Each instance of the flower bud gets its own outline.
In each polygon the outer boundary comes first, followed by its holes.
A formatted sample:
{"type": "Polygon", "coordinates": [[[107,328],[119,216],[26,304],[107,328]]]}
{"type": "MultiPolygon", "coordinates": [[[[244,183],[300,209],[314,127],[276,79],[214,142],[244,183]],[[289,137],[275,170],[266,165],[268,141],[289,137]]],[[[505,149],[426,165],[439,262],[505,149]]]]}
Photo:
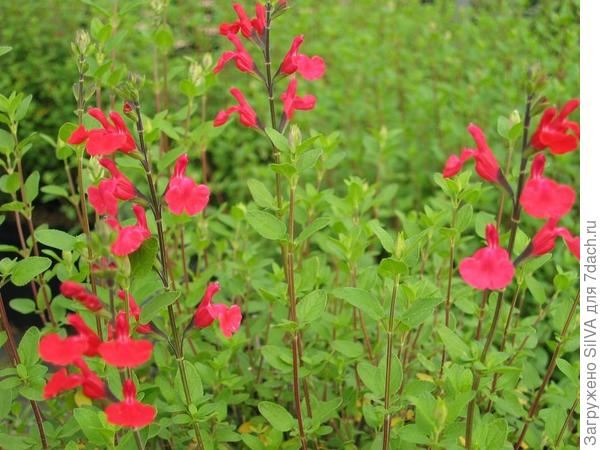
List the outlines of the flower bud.
{"type": "Polygon", "coordinates": [[[89,34],[84,30],[81,29],[76,32],[75,39],[75,43],[80,54],[85,55],[89,46],[91,40],[89,34]]]}

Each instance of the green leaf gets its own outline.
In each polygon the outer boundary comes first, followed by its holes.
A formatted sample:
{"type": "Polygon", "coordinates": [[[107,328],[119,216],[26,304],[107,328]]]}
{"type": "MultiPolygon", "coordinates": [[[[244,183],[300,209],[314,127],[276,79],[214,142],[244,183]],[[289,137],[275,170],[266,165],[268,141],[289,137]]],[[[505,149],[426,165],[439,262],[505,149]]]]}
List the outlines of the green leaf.
{"type": "Polygon", "coordinates": [[[25,333],[22,338],[18,346],[18,353],[20,357],[22,364],[28,367],[34,365],[39,359],[38,346],[40,337],[40,333],[38,327],[30,327],[25,333]]]}
{"type": "Polygon", "coordinates": [[[85,407],[87,408],[78,408],[73,411],[73,415],[79,426],[90,443],[101,446],[101,448],[112,448],[114,445],[114,437],[115,431],[107,424],[105,419],[102,420],[105,416],[103,412],[93,408],[85,407]]]}
{"type": "Polygon", "coordinates": [[[487,427],[487,431],[485,434],[485,442],[482,449],[492,450],[503,449],[505,443],[508,431],[508,426],[506,420],[502,419],[494,419],[487,427]]]}
{"type": "Polygon", "coordinates": [[[368,224],[369,229],[376,235],[380,242],[382,246],[388,253],[393,255],[395,252],[395,246],[393,238],[389,234],[380,224],[378,220],[370,220],[368,224]]]}
{"type": "Polygon", "coordinates": [[[472,205],[468,204],[458,210],[456,218],[456,229],[460,232],[464,232],[471,223],[473,219],[473,209],[472,205]]]}
{"type": "Polygon", "coordinates": [[[159,47],[164,51],[169,50],[174,44],[174,39],[172,31],[167,24],[162,25],[155,31],[153,36],[155,44],[159,47]]]}
{"type": "Polygon", "coordinates": [[[12,47],[6,46],[0,46],[0,56],[4,56],[2,55],[6,54],[12,50],[12,47]]]}
{"type": "Polygon", "coordinates": [[[39,187],[40,175],[38,171],[33,171],[29,176],[25,182],[25,191],[27,202],[30,204],[36,199],[39,193],[39,187]]]}
{"type": "Polygon", "coordinates": [[[300,156],[297,161],[296,165],[298,172],[302,172],[311,168],[314,167],[321,157],[323,151],[319,149],[313,149],[307,151],[300,156]]]}
{"type": "Polygon", "coordinates": [[[439,325],[437,331],[448,352],[453,360],[463,359],[467,359],[469,355],[469,348],[455,332],[443,325],[439,325]]]}
{"type": "Polygon", "coordinates": [[[39,229],[35,231],[36,239],[41,243],[47,246],[65,251],[71,251],[76,243],[77,243],[77,239],[73,236],[63,231],[54,229],[39,229]]]}
{"type": "Polygon", "coordinates": [[[6,193],[14,193],[18,191],[20,186],[20,178],[18,173],[15,172],[11,174],[0,176],[0,190],[6,193]]]}
{"type": "Polygon", "coordinates": [[[264,208],[272,209],[273,210],[277,209],[277,205],[275,199],[263,183],[259,181],[254,179],[250,179],[247,183],[249,189],[251,193],[253,199],[259,207],[264,208]]]}
{"type": "Polygon", "coordinates": [[[332,294],[346,301],[352,305],[366,313],[370,317],[375,320],[379,320],[385,316],[385,313],[382,306],[374,295],[364,289],[349,287],[335,289],[332,294]]]}
{"type": "Polygon", "coordinates": [[[408,309],[403,312],[400,318],[401,322],[410,328],[415,328],[425,321],[433,312],[435,308],[443,299],[440,297],[433,297],[429,298],[418,298],[410,305],[408,309]]]}
{"type": "Polygon", "coordinates": [[[54,185],[48,185],[42,187],[41,190],[43,193],[60,197],[69,198],[70,195],[66,189],[60,186],[54,185]]]}
{"type": "Polygon", "coordinates": [[[29,95],[22,99],[21,101],[15,112],[14,120],[17,122],[21,121],[26,115],[33,97],[32,95],[29,95]]]}
{"type": "Polygon", "coordinates": [[[378,269],[378,273],[383,277],[393,278],[399,275],[403,275],[408,273],[408,268],[406,264],[398,259],[396,258],[391,257],[385,258],[380,262],[378,269]]]}
{"type": "Polygon", "coordinates": [[[364,348],[362,344],[353,341],[345,340],[336,340],[331,343],[332,348],[336,351],[349,358],[358,358],[364,354],[364,348]]]}
{"type": "Polygon", "coordinates": [[[266,126],[265,131],[266,133],[275,147],[282,152],[289,153],[290,151],[288,139],[276,130],[266,126]]]}
{"type": "Polygon", "coordinates": [[[372,365],[371,363],[363,361],[364,362],[359,363],[357,367],[358,373],[361,380],[365,385],[369,391],[377,397],[383,397],[385,392],[385,379],[382,380],[379,372],[379,368],[372,365]]]}
{"type": "Polygon", "coordinates": [[[270,240],[281,240],[286,239],[287,229],[285,224],[279,219],[273,215],[264,211],[252,210],[247,210],[246,218],[251,227],[263,237],[270,240]]]}
{"type": "Polygon", "coordinates": [[[36,308],[35,302],[33,300],[25,298],[16,298],[11,300],[10,300],[9,304],[12,309],[22,314],[28,314],[34,312],[36,308]]]}
{"type": "Polygon", "coordinates": [[[299,303],[297,307],[297,314],[299,322],[304,323],[310,323],[321,317],[326,308],[327,302],[327,293],[323,290],[316,290],[305,296],[299,303]]]}
{"type": "Polygon", "coordinates": [[[531,293],[537,303],[541,304],[545,302],[547,298],[544,285],[533,277],[532,275],[526,275],[525,280],[527,287],[531,293]]]}
{"type": "Polygon", "coordinates": [[[180,294],[178,291],[166,291],[151,298],[143,304],[140,316],[140,323],[148,323],[161,312],[176,301],[180,294]]]}
{"type": "Polygon", "coordinates": [[[578,371],[567,361],[561,358],[557,360],[557,365],[560,371],[567,376],[568,379],[576,385],[579,385],[579,380],[578,371]]]}
{"type": "Polygon", "coordinates": [[[311,236],[322,229],[326,227],[330,224],[330,219],[326,217],[321,217],[316,219],[305,228],[302,231],[295,240],[295,244],[300,244],[306,240],[311,236]]]}
{"type": "Polygon", "coordinates": [[[133,253],[129,255],[129,260],[131,267],[131,274],[132,278],[137,278],[145,276],[149,272],[151,271],[157,256],[159,245],[158,241],[156,237],[152,237],[144,241],[140,248],[133,253]]]}
{"type": "Polygon", "coordinates": [[[11,271],[11,280],[14,285],[19,286],[24,286],[37,276],[49,268],[51,264],[51,259],[44,257],[32,256],[16,262],[11,271]]]}
{"type": "Polygon", "coordinates": [[[285,408],[275,403],[263,401],[258,404],[258,408],[262,416],[277,430],[283,432],[289,431],[295,426],[295,421],[285,408]]]}

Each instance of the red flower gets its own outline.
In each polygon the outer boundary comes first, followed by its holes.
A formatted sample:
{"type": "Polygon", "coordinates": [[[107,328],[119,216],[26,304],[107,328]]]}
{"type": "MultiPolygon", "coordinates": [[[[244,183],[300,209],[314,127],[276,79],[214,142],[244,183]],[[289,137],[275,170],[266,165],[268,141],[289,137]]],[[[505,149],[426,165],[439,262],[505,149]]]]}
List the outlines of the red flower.
{"type": "Polygon", "coordinates": [[[486,234],[487,246],[479,250],[471,257],[465,258],[461,263],[459,267],[459,272],[466,283],[477,289],[484,290],[488,289],[493,290],[505,288],[512,281],[515,270],[513,264],[507,251],[499,246],[499,240],[498,233],[494,225],[489,224],[486,229],[486,234]]]}
{"type": "Polygon", "coordinates": [[[289,122],[293,117],[295,110],[310,110],[314,108],[316,103],[316,97],[309,95],[302,97],[296,95],[297,87],[297,81],[294,77],[290,82],[286,91],[282,94],[281,98],[284,104],[284,112],[289,122]]]}
{"type": "MultiPolygon", "coordinates": [[[[138,333],[143,334],[148,334],[153,332],[151,324],[139,324],[139,320],[141,312],[141,309],[136,302],[133,296],[129,293],[128,300],[129,312],[135,319],[138,324],[135,329],[138,333]]],[[[124,290],[119,290],[118,295],[124,302],[126,294],[124,290]]]]}
{"type": "Polygon", "coordinates": [[[239,104],[239,106],[233,106],[225,110],[219,112],[214,120],[214,126],[217,127],[224,125],[229,119],[232,114],[239,113],[240,121],[244,126],[258,128],[259,124],[256,112],[251,107],[241,92],[236,88],[231,88],[230,93],[235,97],[239,104]]]}
{"type": "Polygon", "coordinates": [[[126,256],[136,251],[142,244],[146,240],[152,236],[147,225],[146,215],[144,210],[140,205],[136,205],[132,206],[138,222],[134,225],[122,227],[116,219],[112,218],[107,219],[107,221],[112,228],[118,232],[117,238],[111,246],[112,253],[117,256],[126,256]]]}
{"type": "Polygon", "coordinates": [[[579,144],[580,131],[579,126],[576,122],[567,120],[569,114],[579,106],[579,99],[573,99],[568,101],[558,114],[556,108],[549,108],[544,112],[540,122],[536,131],[532,137],[531,146],[538,150],[544,150],[547,146],[552,154],[564,154],[576,150],[579,144]]]}
{"type": "Polygon", "coordinates": [[[241,308],[237,305],[232,305],[231,307],[221,304],[216,304],[208,306],[208,310],[213,319],[217,320],[224,336],[229,338],[239,329],[242,319],[241,308]]]}
{"type": "Polygon", "coordinates": [[[63,368],[53,374],[44,387],[44,393],[43,395],[45,399],[50,399],[55,397],[65,391],[72,389],[81,385],[83,380],[81,376],[76,374],[69,374],[64,366],[63,368]]]}
{"type": "Polygon", "coordinates": [[[72,134],[69,138],[67,142],[71,144],[80,144],[86,141],[86,149],[89,155],[94,156],[111,154],[117,151],[128,153],[136,150],[136,145],[134,140],[121,116],[116,111],[109,114],[112,124],[99,108],[90,108],[87,113],[101,123],[102,128],[86,130],[84,126],[80,125],[72,134]]]}
{"type": "Polygon", "coordinates": [[[81,372],[82,388],[84,395],[93,400],[96,399],[101,399],[106,397],[105,383],[100,379],[96,373],[92,371],[82,359],[79,359],[74,361],[74,365],[78,367],[81,372]]]}
{"type": "Polygon", "coordinates": [[[241,31],[243,36],[247,38],[251,38],[254,31],[256,31],[260,37],[263,35],[266,24],[266,11],[264,5],[259,2],[256,5],[256,18],[251,20],[250,20],[243,7],[236,2],[233,7],[239,19],[234,22],[229,24],[225,23],[220,26],[220,34],[227,36],[231,33],[235,34],[241,31]]]}
{"type": "Polygon", "coordinates": [[[125,201],[130,200],[136,197],[137,191],[133,184],[123,173],[119,171],[114,162],[110,159],[106,158],[102,158],[99,162],[104,167],[111,173],[112,178],[115,182],[114,196],[119,199],[125,201]]]}
{"type": "Polygon", "coordinates": [[[212,299],[216,293],[220,292],[220,284],[217,282],[212,282],[208,284],[202,300],[198,306],[194,316],[194,326],[198,328],[205,328],[211,325],[215,319],[212,316],[209,312],[209,308],[212,304],[212,299]]]}
{"type": "Polygon", "coordinates": [[[531,175],[524,187],[520,200],[524,210],[533,217],[540,218],[563,217],[572,207],[576,198],[576,193],[570,186],[559,184],[552,180],[543,176],[546,159],[545,154],[538,154],[534,159],[531,168],[531,175]]]}
{"type": "Polygon", "coordinates": [[[79,337],[87,343],[87,347],[84,353],[87,356],[94,356],[98,355],[98,347],[102,341],[98,335],[84,322],[80,315],[76,314],[69,314],[67,318],[70,325],[75,328],[77,332],[79,337]]]}
{"type": "Polygon", "coordinates": [[[115,196],[116,184],[113,179],[107,179],[100,182],[98,186],[90,186],[87,192],[89,201],[96,211],[98,215],[107,215],[116,216],[118,213],[118,198],[115,196]]]}
{"type": "Polygon", "coordinates": [[[173,175],[170,180],[165,196],[165,200],[171,212],[179,216],[185,212],[191,216],[197,214],[205,209],[209,201],[210,191],[207,186],[201,184],[197,185],[190,177],[185,176],[188,160],[187,154],[183,154],[176,162],[173,175]]]}
{"type": "Polygon", "coordinates": [[[505,185],[505,180],[499,165],[492,151],[487,144],[485,136],[482,130],[474,124],[470,124],[467,129],[475,141],[477,149],[464,149],[459,157],[455,155],[450,156],[443,171],[443,176],[447,178],[455,175],[461,170],[463,165],[471,158],[475,158],[475,168],[477,173],[485,180],[505,185]]]}
{"type": "Polygon", "coordinates": [[[299,48],[304,40],[304,36],[299,34],[293,41],[290,49],[284,58],[279,69],[279,73],[290,75],[297,72],[304,78],[308,80],[316,80],[320,78],[324,75],[326,68],[324,60],[318,56],[309,57],[306,55],[298,53],[299,48]]]}
{"type": "Polygon", "coordinates": [[[99,347],[100,356],[109,364],[118,367],[128,367],[133,368],[145,363],[150,359],[153,347],[152,342],[145,340],[135,340],[130,337],[128,320],[126,312],[122,311],[118,313],[116,320],[115,335],[109,341],[101,343],[99,347]]]}
{"type": "Polygon", "coordinates": [[[84,305],[89,311],[96,312],[103,308],[102,302],[100,300],[97,296],[90,292],[82,285],[72,281],[66,281],[61,283],[60,290],[62,295],[68,298],[76,300],[84,305]]]}
{"type": "Polygon", "coordinates": [[[41,359],[55,365],[64,366],[72,363],[83,355],[88,349],[88,341],[78,336],[74,336],[63,338],[55,332],[41,337],[39,344],[39,352],[41,359]]]}
{"type": "Polygon", "coordinates": [[[531,255],[536,256],[540,256],[550,252],[554,249],[556,240],[559,236],[562,237],[570,251],[579,260],[579,237],[573,237],[567,229],[562,227],[556,227],[559,220],[558,218],[550,218],[542,228],[537,232],[532,241],[530,249],[526,250],[525,253],[531,252],[531,255]]]}
{"type": "Polygon", "coordinates": [[[136,400],[136,388],[134,382],[130,379],[126,379],[123,385],[123,401],[109,405],[105,410],[108,422],[112,424],[127,427],[138,428],[143,427],[151,423],[154,419],[156,415],[156,410],[153,406],[142,403],[136,400]]]}
{"type": "Polygon", "coordinates": [[[252,73],[256,73],[257,71],[256,66],[250,54],[236,35],[231,33],[226,36],[234,45],[237,51],[227,51],[223,53],[213,71],[215,74],[221,72],[227,62],[233,59],[235,60],[236,66],[241,72],[252,73]]]}

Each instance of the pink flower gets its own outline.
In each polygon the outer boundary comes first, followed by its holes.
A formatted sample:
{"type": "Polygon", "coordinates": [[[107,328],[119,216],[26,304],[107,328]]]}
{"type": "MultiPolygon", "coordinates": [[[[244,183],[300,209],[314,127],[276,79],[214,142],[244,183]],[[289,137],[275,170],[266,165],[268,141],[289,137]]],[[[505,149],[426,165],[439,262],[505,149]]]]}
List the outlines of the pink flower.
{"type": "Polygon", "coordinates": [[[114,196],[120,200],[126,201],[135,198],[137,194],[137,190],[131,181],[121,172],[118,169],[113,161],[107,158],[103,158],[98,162],[111,173],[112,178],[115,182],[115,187],[113,192],[114,196]]]}
{"type": "Polygon", "coordinates": [[[245,38],[251,38],[255,30],[259,37],[262,37],[266,24],[266,11],[264,5],[258,1],[256,4],[256,18],[250,20],[243,7],[239,3],[235,3],[233,7],[238,17],[238,20],[230,24],[226,23],[220,25],[220,34],[227,36],[229,34],[237,34],[240,30],[245,38]]]}
{"type": "Polygon", "coordinates": [[[520,200],[524,210],[533,217],[540,218],[563,217],[572,207],[576,198],[576,193],[570,186],[559,184],[552,180],[543,176],[546,159],[545,154],[538,154],[534,159],[531,168],[531,175],[524,187],[520,200]]]}
{"type": "Polygon", "coordinates": [[[479,250],[471,257],[466,258],[460,263],[459,272],[465,282],[476,289],[485,290],[487,289],[492,290],[502,289],[509,285],[513,278],[515,270],[513,264],[507,251],[499,246],[499,238],[498,233],[494,225],[489,224],[486,229],[486,234],[487,246],[479,250]]]}
{"type": "Polygon", "coordinates": [[[227,51],[223,53],[213,71],[216,74],[223,70],[225,64],[232,59],[235,60],[236,66],[241,72],[250,73],[257,73],[257,68],[250,54],[236,35],[231,33],[226,36],[234,45],[237,51],[227,51]]]}
{"type": "Polygon", "coordinates": [[[212,304],[212,299],[220,290],[220,284],[217,282],[212,282],[208,284],[208,285],[205,293],[202,300],[198,306],[194,316],[194,326],[197,328],[205,328],[209,326],[213,323],[214,319],[209,312],[209,308],[212,304]]]}
{"type": "Polygon", "coordinates": [[[316,103],[316,97],[309,95],[302,97],[296,95],[297,87],[297,81],[294,77],[290,82],[286,91],[282,94],[281,98],[284,104],[284,112],[289,122],[293,117],[295,110],[310,110],[314,108],[316,103]]]}
{"type": "Polygon", "coordinates": [[[123,401],[111,404],[105,410],[108,422],[112,424],[125,427],[138,428],[144,427],[152,422],[156,415],[156,410],[153,406],[142,403],[136,400],[136,388],[134,382],[130,379],[126,379],[123,385],[123,401]]]}
{"type": "Polygon", "coordinates": [[[554,249],[556,240],[559,236],[563,238],[570,252],[579,260],[579,237],[573,237],[569,231],[565,228],[556,226],[559,220],[558,218],[550,218],[546,223],[536,234],[532,240],[530,249],[526,250],[525,253],[529,250],[533,256],[540,256],[550,252],[554,249]]]}
{"type": "Polygon", "coordinates": [[[146,215],[144,210],[140,205],[136,205],[132,206],[138,222],[134,225],[122,227],[116,219],[112,218],[107,219],[108,224],[115,230],[118,232],[117,238],[111,246],[112,253],[117,256],[126,256],[136,251],[142,244],[145,240],[152,237],[147,225],[146,215]]]}
{"type": "Polygon", "coordinates": [[[506,183],[498,162],[488,145],[484,134],[482,130],[474,124],[470,124],[467,129],[472,136],[478,149],[464,149],[459,157],[455,155],[451,155],[447,161],[442,175],[447,178],[455,175],[461,170],[463,165],[471,158],[475,158],[475,168],[480,177],[488,181],[502,184],[504,186],[506,183]]]}
{"type": "Polygon", "coordinates": [[[102,128],[86,130],[84,126],[80,125],[72,134],[69,138],[67,142],[71,144],[80,144],[86,141],[86,149],[89,155],[94,156],[111,154],[117,151],[128,153],[136,150],[136,145],[132,136],[119,113],[113,111],[109,114],[111,122],[109,121],[101,110],[97,108],[90,108],[87,113],[101,123],[102,128]]]}
{"type": "Polygon", "coordinates": [[[82,339],[78,336],[74,336],[63,338],[55,332],[41,337],[39,344],[39,353],[42,360],[60,366],[64,366],[72,363],[81,357],[88,350],[88,344],[86,340],[82,339]]]}
{"type": "MultiPolygon", "coordinates": [[[[149,334],[153,332],[151,324],[139,324],[139,321],[141,313],[141,309],[136,302],[133,296],[129,293],[128,300],[129,312],[134,318],[138,324],[135,329],[138,333],[143,334],[149,334]]],[[[119,290],[118,295],[121,300],[125,301],[126,294],[124,290],[119,290]]]]}
{"type": "Polygon", "coordinates": [[[218,321],[223,334],[226,338],[230,338],[239,328],[241,323],[242,317],[241,310],[238,305],[232,305],[231,307],[221,304],[215,304],[208,307],[209,314],[216,320],[218,321]]]}
{"type": "Polygon", "coordinates": [[[224,125],[229,119],[232,114],[238,113],[240,118],[240,123],[245,126],[253,128],[258,128],[259,124],[256,112],[251,107],[241,92],[236,88],[231,88],[230,92],[238,102],[240,106],[233,106],[225,110],[219,112],[214,120],[214,126],[217,127],[224,125]]]}
{"type": "Polygon", "coordinates": [[[176,161],[174,173],[170,180],[165,196],[165,200],[170,210],[173,214],[180,215],[186,213],[191,216],[197,214],[205,209],[208,203],[210,195],[210,191],[207,186],[201,184],[197,185],[190,177],[185,176],[188,160],[187,154],[184,154],[176,161]]]}
{"type": "Polygon", "coordinates": [[[279,69],[279,73],[290,75],[297,72],[304,78],[308,80],[316,80],[320,78],[324,75],[326,68],[324,60],[318,56],[309,57],[298,52],[299,48],[304,40],[304,36],[299,34],[293,41],[290,49],[284,58],[279,69]]]}
{"type": "Polygon", "coordinates": [[[101,343],[98,349],[101,357],[109,364],[118,367],[128,367],[132,368],[143,364],[149,360],[152,354],[153,346],[151,342],[143,339],[137,340],[132,339],[129,332],[129,323],[127,315],[124,311],[120,311],[116,317],[115,336],[107,342],[101,343]]]}
{"type": "Polygon", "coordinates": [[[558,114],[556,108],[548,108],[543,115],[536,131],[532,137],[531,146],[538,150],[542,150],[548,147],[552,154],[564,154],[576,150],[579,144],[580,131],[579,126],[576,122],[567,120],[569,114],[579,106],[579,99],[573,99],[568,101],[558,114]]]}

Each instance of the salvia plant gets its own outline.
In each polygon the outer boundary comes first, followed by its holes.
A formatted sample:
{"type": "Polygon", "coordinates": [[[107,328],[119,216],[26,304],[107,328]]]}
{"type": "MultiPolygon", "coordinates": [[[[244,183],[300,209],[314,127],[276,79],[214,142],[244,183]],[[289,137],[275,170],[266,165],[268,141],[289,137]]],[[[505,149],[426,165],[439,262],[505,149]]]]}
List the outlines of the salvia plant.
{"type": "Polygon", "coordinates": [[[19,92],[0,97],[1,190],[7,197],[0,211],[16,223],[18,246],[2,245],[13,256],[0,259],[0,286],[22,286],[31,298],[6,298],[12,310],[35,314],[40,322],[19,338],[10,325],[2,294],[0,342],[10,364],[0,369],[0,448],[13,449],[329,449],[577,449],[578,408],[577,263],[579,256],[575,188],[559,181],[579,146],[578,99],[547,98],[548,78],[536,64],[522,75],[522,105],[504,105],[508,113],[496,120],[502,148],[491,149],[487,137],[493,132],[468,121],[461,125],[464,148],[454,149],[443,167],[423,167],[435,192],[419,210],[403,210],[395,206],[396,186],[384,187],[390,171],[387,161],[402,147],[402,132],[381,127],[365,136],[365,158],[377,168],[373,181],[354,173],[340,179],[335,170],[347,156],[340,132],[320,133],[309,112],[320,106],[317,96],[335,66],[308,50],[316,34],[307,29],[290,40],[282,37],[296,11],[286,0],[257,2],[252,11],[235,2],[227,20],[215,30],[225,49],[218,57],[208,53],[170,70],[168,60],[176,42],[168,23],[169,1],[153,0],[147,12],[151,24],[151,74],[136,74],[117,58],[127,9],[101,10],[107,23],[98,19],[73,39],[74,119],[63,124],[55,137],[22,133],[33,97],[19,92]],[[261,165],[248,180],[216,179],[211,169],[213,145],[225,128],[240,128],[230,146],[244,148],[247,135],[261,165]],[[40,186],[40,171],[27,172],[22,161],[40,138],[54,149],[66,183],[40,186]],[[60,199],[79,224],[69,232],[33,221],[39,194],[60,199]],[[226,74],[236,82],[223,92],[229,106],[212,108],[207,98],[226,74]],[[250,202],[229,199],[226,183],[244,183],[250,202]]]}

